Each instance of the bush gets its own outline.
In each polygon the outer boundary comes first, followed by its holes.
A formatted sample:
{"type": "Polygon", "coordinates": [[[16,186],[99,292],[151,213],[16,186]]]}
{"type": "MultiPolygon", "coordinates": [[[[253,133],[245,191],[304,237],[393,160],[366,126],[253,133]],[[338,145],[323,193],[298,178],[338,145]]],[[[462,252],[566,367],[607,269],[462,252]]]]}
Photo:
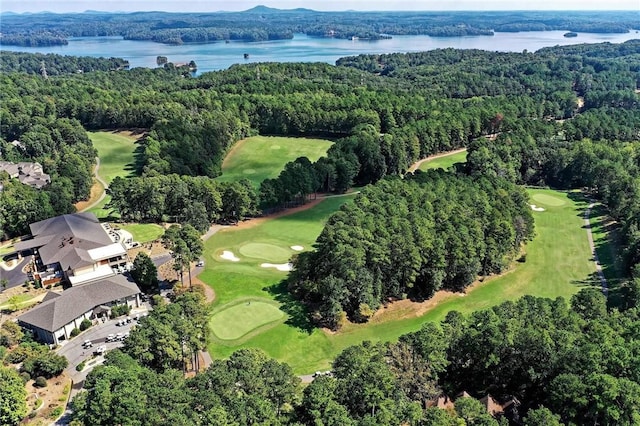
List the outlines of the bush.
{"type": "Polygon", "coordinates": [[[35,380],[35,385],[38,387],[45,387],[47,386],[47,382],[46,378],[42,376],[38,376],[35,380]]]}
{"type": "Polygon", "coordinates": [[[79,372],[83,370],[86,364],[86,362],[84,361],[80,362],[76,367],[76,371],[78,371],[79,372]]]}
{"type": "Polygon", "coordinates": [[[92,326],[92,324],[91,320],[87,319],[83,319],[83,320],[80,325],[80,330],[83,331],[87,330],[88,329],[92,326]]]}
{"type": "Polygon", "coordinates": [[[111,308],[111,317],[114,318],[124,315],[128,315],[131,311],[131,307],[126,304],[122,305],[116,305],[111,308]]]}
{"type": "Polygon", "coordinates": [[[24,383],[28,383],[27,382],[32,379],[31,378],[30,374],[27,372],[22,372],[21,371],[20,376],[24,383]]]}
{"type": "Polygon", "coordinates": [[[70,335],[72,338],[75,337],[80,334],[81,330],[77,328],[75,328],[71,331],[70,335]]]}
{"type": "Polygon", "coordinates": [[[52,419],[53,419],[57,418],[61,416],[64,410],[63,409],[60,405],[53,410],[52,411],[49,417],[52,419]]]}

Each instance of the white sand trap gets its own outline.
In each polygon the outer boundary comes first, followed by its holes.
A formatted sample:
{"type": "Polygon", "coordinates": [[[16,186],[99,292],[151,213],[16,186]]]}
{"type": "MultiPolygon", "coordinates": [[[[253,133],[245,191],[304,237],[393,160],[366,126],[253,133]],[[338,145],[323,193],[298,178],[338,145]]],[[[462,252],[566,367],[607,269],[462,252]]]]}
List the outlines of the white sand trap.
{"type": "Polygon", "coordinates": [[[275,268],[279,271],[287,272],[292,270],[292,266],[291,263],[277,264],[266,263],[262,263],[260,266],[264,268],[275,268]]]}
{"type": "Polygon", "coordinates": [[[531,209],[534,211],[540,212],[545,211],[545,209],[541,207],[537,207],[536,205],[530,205],[531,209]]]}
{"type": "Polygon", "coordinates": [[[304,250],[304,247],[299,245],[294,245],[289,247],[291,248],[291,249],[295,251],[300,251],[304,250]]]}
{"type": "Polygon", "coordinates": [[[241,260],[240,259],[234,255],[234,253],[230,251],[226,251],[226,250],[219,256],[223,259],[228,260],[233,262],[237,262],[241,260]]]}

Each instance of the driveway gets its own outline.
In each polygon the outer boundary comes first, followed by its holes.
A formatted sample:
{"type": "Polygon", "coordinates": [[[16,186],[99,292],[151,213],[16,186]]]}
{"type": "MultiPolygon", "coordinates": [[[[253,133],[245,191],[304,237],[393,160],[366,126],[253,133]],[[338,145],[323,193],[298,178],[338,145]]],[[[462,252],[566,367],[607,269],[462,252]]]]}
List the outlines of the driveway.
{"type": "MultiPolygon", "coordinates": [[[[8,282],[7,289],[17,287],[24,284],[24,282],[28,280],[27,274],[23,272],[23,268],[27,265],[26,259],[29,257],[21,259],[15,264],[10,267],[8,267],[6,262],[0,262],[0,279],[6,279],[8,282]]],[[[3,290],[0,286],[0,292],[3,290]]]]}
{"type": "MultiPolygon", "coordinates": [[[[99,345],[106,345],[106,351],[122,346],[123,342],[106,342],[106,338],[110,334],[124,333],[129,331],[137,323],[134,319],[128,324],[121,326],[115,325],[122,318],[109,320],[104,323],[98,323],[79,335],[63,343],[57,350],[57,354],[65,356],[69,362],[67,372],[76,384],[84,379],[91,369],[86,369],[82,372],[77,372],[75,368],[82,361],[90,361],[93,357],[93,352],[99,345]],[[82,344],[85,340],[89,340],[93,343],[93,347],[88,349],[83,349],[82,344]]],[[[142,313],[147,311],[147,307],[132,310],[130,315],[132,318],[138,313],[142,313]]],[[[99,364],[101,355],[95,358],[99,364]]]]}

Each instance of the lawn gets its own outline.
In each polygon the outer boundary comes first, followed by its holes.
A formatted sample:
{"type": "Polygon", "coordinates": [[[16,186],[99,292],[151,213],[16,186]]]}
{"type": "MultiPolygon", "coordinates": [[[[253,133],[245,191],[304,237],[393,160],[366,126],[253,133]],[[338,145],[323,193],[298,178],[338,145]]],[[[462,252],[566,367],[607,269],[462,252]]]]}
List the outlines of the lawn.
{"type": "MultiPolygon", "coordinates": [[[[135,159],[136,142],[140,136],[127,132],[88,132],[90,138],[95,148],[97,149],[100,160],[100,166],[98,172],[99,176],[108,184],[117,176],[124,177],[128,177],[135,176],[136,172],[135,159]]],[[[89,210],[99,218],[106,218],[112,215],[110,210],[103,208],[110,200],[108,194],[100,203],[89,210]]]]}
{"type": "Polygon", "coordinates": [[[123,229],[129,232],[133,235],[133,240],[140,243],[145,243],[153,241],[161,237],[164,233],[164,229],[160,225],[154,224],[134,224],[136,223],[119,226],[123,229]]]}
{"type": "Polygon", "coordinates": [[[139,138],[139,135],[132,134],[125,132],[88,132],[89,136],[94,146],[97,150],[100,161],[99,175],[109,184],[116,176],[125,177],[131,177],[136,175],[135,156],[135,151],[137,147],[136,142],[139,138]]]}
{"type": "MultiPolygon", "coordinates": [[[[281,309],[288,315],[288,319],[271,327],[261,328],[247,339],[228,342],[214,341],[208,348],[214,357],[227,357],[234,351],[243,347],[259,347],[276,359],[289,363],[297,373],[306,373],[329,368],[331,362],[341,350],[364,340],[381,341],[395,340],[401,335],[418,329],[425,321],[441,321],[450,309],[467,313],[521,297],[526,294],[554,298],[560,296],[569,298],[583,287],[593,284],[592,275],[595,271],[588,245],[582,214],[586,203],[580,200],[579,195],[545,189],[530,189],[531,203],[546,210],[533,213],[536,220],[536,238],[526,246],[525,262],[516,262],[512,270],[499,277],[491,277],[464,295],[454,294],[446,296],[444,300],[418,317],[410,312],[389,313],[389,320],[357,325],[348,325],[338,333],[330,333],[308,326],[303,308],[289,297],[280,282],[287,273],[258,267],[262,260],[243,254],[243,247],[249,247],[249,253],[254,254],[255,244],[265,244],[285,250],[292,245],[302,245],[308,250],[320,231],[325,220],[343,199],[330,199],[305,212],[272,220],[252,228],[239,230],[228,228],[213,236],[206,244],[207,268],[200,278],[215,289],[217,297],[214,313],[234,304],[238,299],[254,297],[275,300],[281,303],[281,309]],[[229,251],[239,258],[238,263],[219,257],[225,251],[229,251]]],[[[266,256],[271,256],[270,247],[264,247],[266,256]]]]}
{"type": "Polygon", "coordinates": [[[431,169],[436,169],[441,168],[447,170],[451,167],[456,163],[462,163],[466,162],[467,151],[463,151],[452,154],[443,156],[426,161],[420,164],[419,169],[425,171],[431,169]]]}
{"type": "Polygon", "coordinates": [[[332,143],[326,140],[316,139],[284,137],[275,137],[255,136],[236,143],[224,160],[222,167],[222,175],[217,179],[224,182],[240,180],[244,178],[249,179],[257,188],[264,179],[277,177],[287,163],[299,157],[306,157],[313,162],[325,155],[332,143]]]}
{"type": "Polygon", "coordinates": [[[284,311],[280,310],[277,304],[269,300],[250,299],[248,300],[238,300],[236,304],[231,303],[224,306],[223,309],[213,313],[210,319],[209,326],[215,337],[224,340],[236,340],[259,328],[279,320],[285,317],[284,311]]]}

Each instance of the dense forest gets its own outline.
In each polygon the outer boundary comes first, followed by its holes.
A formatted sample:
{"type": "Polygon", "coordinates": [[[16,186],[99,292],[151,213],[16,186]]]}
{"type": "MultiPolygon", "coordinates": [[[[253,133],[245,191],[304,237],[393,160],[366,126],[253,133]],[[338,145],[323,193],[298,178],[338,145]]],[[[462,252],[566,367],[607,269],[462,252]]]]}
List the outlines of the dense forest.
{"type": "Polygon", "coordinates": [[[478,399],[490,394],[501,402],[513,401],[509,419],[516,424],[638,424],[638,303],[640,292],[640,98],[640,40],[623,43],[547,48],[535,53],[505,53],[444,49],[429,52],[344,58],[337,65],[264,63],[238,66],[193,78],[174,68],[113,70],[114,60],[98,60],[95,71],[76,73],[80,59],[48,56],[34,58],[3,52],[0,79],[0,159],[12,161],[40,161],[53,183],[40,192],[1,175],[0,235],[11,236],[25,232],[30,222],[74,209],[70,203],[87,197],[94,151],[85,129],[148,128],[139,152],[137,178],[117,179],[111,184],[112,206],[127,220],[187,222],[202,231],[213,221],[234,222],[269,209],[302,202],[313,192],[343,192],[356,185],[364,187],[356,200],[331,217],[312,251],[298,256],[287,283],[291,293],[303,302],[315,324],[337,328],[347,319],[364,321],[387,300],[408,297],[424,300],[441,287],[460,291],[478,276],[500,272],[519,255],[521,245],[533,236],[531,211],[522,185],[545,185],[561,188],[582,188],[605,204],[619,227],[627,277],[610,290],[608,301],[596,291],[585,290],[571,301],[525,298],[465,317],[451,312],[441,325],[431,324],[393,344],[364,344],[347,350],[334,361],[333,376],[318,378],[303,391],[288,367],[252,350],[241,351],[191,379],[185,380],[179,370],[206,341],[202,310],[195,295],[157,309],[121,352],[112,352],[105,367],[94,371],[74,406],[76,418],[84,424],[403,424],[497,424],[474,398],[456,398],[453,412],[428,407],[427,401],[443,393],[453,398],[463,391],[478,399]],[[226,151],[238,140],[252,134],[305,135],[328,137],[335,141],[326,156],[314,163],[302,157],[286,165],[280,175],[254,188],[247,182],[216,183],[226,151]],[[427,155],[466,146],[467,162],[451,172],[406,173],[410,164],[427,155]],[[51,60],[61,75],[42,75],[51,60]]]}
{"type": "Polygon", "coordinates": [[[408,298],[428,299],[439,289],[461,291],[479,276],[500,273],[519,253],[521,244],[533,236],[533,220],[524,190],[502,179],[456,176],[443,171],[417,174],[404,179],[386,179],[373,186],[365,188],[357,199],[332,216],[314,245],[315,251],[300,254],[294,263],[295,268],[289,277],[291,293],[312,305],[314,321],[333,328],[339,327],[343,311],[352,320],[365,321],[387,300],[408,298]]]}
{"type": "Polygon", "coordinates": [[[242,348],[226,360],[217,360],[205,371],[187,380],[181,370],[193,352],[204,345],[202,330],[206,325],[206,311],[197,293],[187,293],[168,305],[161,304],[133,331],[122,350],[111,351],[104,366],[95,368],[85,382],[86,390],[73,400],[74,419],[80,424],[93,425],[130,424],[143,425],[187,424],[205,425],[395,425],[402,424],[438,426],[519,424],[529,426],[551,426],[565,424],[600,424],[633,425],[640,423],[640,379],[637,364],[640,359],[638,329],[640,322],[637,307],[620,312],[607,312],[605,297],[596,289],[585,289],[568,301],[526,297],[466,316],[451,311],[440,324],[426,323],[419,331],[403,336],[395,343],[364,343],[345,349],[334,361],[330,375],[322,375],[304,388],[288,365],[277,362],[258,350],[242,348]],[[449,410],[439,409],[433,402],[444,395],[453,399],[449,410]],[[505,407],[494,417],[487,412],[486,399],[505,407]],[[178,349],[185,340],[188,351],[178,349]]]}
{"type": "Polygon", "coordinates": [[[7,13],[2,14],[3,29],[0,39],[1,44],[24,46],[68,45],[68,37],[120,36],[132,40],[147,40],[168,44],[203,43],[221,41],[260,41],[292,38],[294,33],[302,33],[316,37],[375,39],[388,38],[394,35],[425,35],[441,37],[484,35],[491,36],[495,32],[542,31],[555,30],[600,33],[624,33],[640,27],[640,20],[637,15],[629,12],[523,11],[497,12],[321,12],[305,9],[282,10],[260,6],[241,12],[193,13],[140,12],[132,13],[115,13],[95,12],[79,14],[60,14],[44,13],[24,15],[7,13]]]}

